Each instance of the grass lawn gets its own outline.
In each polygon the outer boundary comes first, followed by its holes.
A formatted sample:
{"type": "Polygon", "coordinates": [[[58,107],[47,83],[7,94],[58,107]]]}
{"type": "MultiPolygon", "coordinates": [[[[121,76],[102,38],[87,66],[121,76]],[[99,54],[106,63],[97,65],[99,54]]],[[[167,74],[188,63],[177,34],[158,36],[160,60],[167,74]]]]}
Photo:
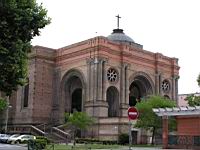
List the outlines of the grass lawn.
{"type": "MultiPolygon", "coordinates": [[[[77,144],[74,149],[72,145],[60,144],[54,144],[54,149],[53,148],[52,145],[47,145],[46,150],[89,150],[92,149],[90,150],[95,149],[123,149],[128,147],[128,145],[124,146],[120,145],[111,145],[95,144],[77,144]]],[[[155,147],[157,148],[161,146],[144,145],[132,145],[133,149],[135,147],[155,147]]]]}
{"type": "MultiPolygon", "coordinates": [[[[90,148],[93,149],[107,149],[111,148],[113,149],[122,148],[126,146],[116,145],[110,145],[94,144],[80,144],[82,145],[78,144],[74,147],[76,148],[71,148],[74,146],[70,145],[60,144],[55,144],[54,146],[54,150],[89,150],[90,148]]],[[[52,145],[47,145],[46,150],[53,150],[52,145]]]]}

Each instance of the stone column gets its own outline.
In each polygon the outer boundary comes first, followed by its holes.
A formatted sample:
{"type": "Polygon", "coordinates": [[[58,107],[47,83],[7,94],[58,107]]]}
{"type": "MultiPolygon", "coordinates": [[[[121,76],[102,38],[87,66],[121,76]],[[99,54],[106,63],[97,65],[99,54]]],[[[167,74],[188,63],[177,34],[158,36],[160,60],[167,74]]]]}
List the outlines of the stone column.
{"type": "Polygon", "coordinates": [[[175,81],[175,99],[178,104],[178,82],[179,76],[176,76],[175,81]]]}
{"type": "Polygon", "coordinates": [[[155,75],[155,94],[159,95],[160,93],[160,83],[159,79],[160,75],[161,74],[157,73],[155,75]]]}
{"type": "MultiPolygon", "coordinates": [[[[172,99],[178,101],[178,82],[179,76],[175,75],[173,75],[172,78],[172,99]]],[[[178,103],[178,102],[177,101],[177,103],[178,103]]]]}
{"type": "Polygon", "coordinates": [[[125,88],[126,90],[125,84],[126,86],[126,79],[125,81],[126,76],[125,78],[126,74],[126,70],[127,64],[123,63],[122,63],[121,67],[120,82],[120,102],[121,104],[125,103],[126,99],[125,98],[126,93],[125,88]]]}
{"type": "Polygon", "coordinates": [[[99,57],[95,58],[92,62],[93,67],[92,68],[90,71],[93,72],[93,76],[91,77],[90,75],[90,79],[92,83],[93,81],[93,94],[94,92],[93,99],[96,101],[102,101],[104,99],[103,96],[103,91],[104,85],[103,87],[104,83],[103,85],[104,81],[103,82],[104,77],[103,79],[104,71],[104,65],[105,59],[103,58],[97,58],[99,57]]]}
{"type": "Polygon", "coordinates": [[[176,91],[175,80],[176,78],[173,74],[172,79],[172,99],[175,100],[176,98],[176,91]]]}
{"type": "Polygon", "coordinates": [[[104,65],[105,59],[103,58],[96,57],[91,59],[88,64],[88,86],[89,100],[85,105],[86,111],[92,116],[106,116],[107,114],[107,104],[103,96],[104,88],[104,83],[103,79],[104,71],[104,65]]]}
{"type": "Polygon", "coordinates": [[[104,60],[102,59],[97,60],[99,61],[98,66],[97,78],[98,76],[97,81],[98,79],[97,83],[98,81],[97,95],[97,100],[103,100],[103,92],[102,94],[103,90],[103,66],[104,60]]]}
{"type": "Polygon", "coordinates": [[[159,93],[162,97],[163,93],[162,88],[162,82],[163,78],[162,80],[163,76],[162,78],[162,73],[159,73],[159,93]]]}
{"type": "Polygon", "coordinates": [[[125,75],[126,73],[125,78],[125,94],[126,92],[125,97],[125,102],[128,106],[129,104],[129,92],[130,94],[129,87],[130,82],[129,84],[128,73],[128,69],[130,68],[130,64],[127,64],[127,66],[125,70],[125,75]]]}
{"type": "Polygon", "coordinates": [[[121,68],[120,83],[120,102],[121,116],[127,116],[127,110],[129,106],[129,89],[128,74],[128,68],[130,65],[126,63],[122,63],[121,68]]]}
{"type": "Polygon", "coordinates": [[[91,61],[93,60],[89,59],[87,61],[87,76],[86,91],[86,102],[93,100],[90,98],[92,97],[91,92],[91,87],[90,89],[91,85],[91,73],[92,75],[91,70],[91,61]]]}

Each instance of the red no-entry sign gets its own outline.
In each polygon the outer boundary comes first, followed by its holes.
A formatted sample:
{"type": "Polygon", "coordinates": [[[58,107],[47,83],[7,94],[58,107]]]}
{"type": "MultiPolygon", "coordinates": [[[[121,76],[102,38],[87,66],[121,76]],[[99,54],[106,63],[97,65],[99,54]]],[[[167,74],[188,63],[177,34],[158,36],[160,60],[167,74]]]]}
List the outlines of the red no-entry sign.
{"type": "Polygon", "coordinates": [[[138,118],[139,114],[136,108],[134,107],[129,107],[128,110],[128,117],[130,120],[134,120],[138,118]]]}

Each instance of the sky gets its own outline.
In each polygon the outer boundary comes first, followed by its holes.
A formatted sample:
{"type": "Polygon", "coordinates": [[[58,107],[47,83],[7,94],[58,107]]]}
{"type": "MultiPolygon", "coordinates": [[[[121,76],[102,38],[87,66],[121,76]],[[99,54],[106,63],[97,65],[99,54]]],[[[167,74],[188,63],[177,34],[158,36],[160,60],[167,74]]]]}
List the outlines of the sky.
{"type": "Polygon", "coordinates": [[[38,3],[44,3],[42,4],[48,11],[48,16],[52,18],[51,24],[41,30],[41,35],[32,39],[32,45],[38,45],[53,48],[59,48],[95,37],[96,36],[107,36],[111,34],[113,29],[117,27],[117,18],[114,16],[120,15],[121,17],[119,25],[124,31],[124,33],[132,38],[137,43],[141,44],[145,50],[153,52],[158,52],[170,57],[175,57],[179,59],[179,64],[180,68],[179,73],[180,77],[179,82],[179,94],[184,94],[200,92],[200,88],[197,83],[197,78],[200,72],[200,67],[198,66],[200,63],[199,53],[200,49],[200,0],[37,0],[38,3]]]}

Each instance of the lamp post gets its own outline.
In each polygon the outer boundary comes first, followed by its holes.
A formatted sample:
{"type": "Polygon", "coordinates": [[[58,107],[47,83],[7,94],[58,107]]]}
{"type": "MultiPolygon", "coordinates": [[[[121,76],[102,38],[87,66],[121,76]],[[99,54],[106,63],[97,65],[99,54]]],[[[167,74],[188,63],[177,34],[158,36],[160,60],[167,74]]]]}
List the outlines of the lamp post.
{"type": "Polygon", "coordinates": [[[9,114],[9,108],[12,108],[12,106],[8,104],[8,106],[6,110],[6,120],[5,129],[5,133],[7,133],[7,127],[9,114]]]}

